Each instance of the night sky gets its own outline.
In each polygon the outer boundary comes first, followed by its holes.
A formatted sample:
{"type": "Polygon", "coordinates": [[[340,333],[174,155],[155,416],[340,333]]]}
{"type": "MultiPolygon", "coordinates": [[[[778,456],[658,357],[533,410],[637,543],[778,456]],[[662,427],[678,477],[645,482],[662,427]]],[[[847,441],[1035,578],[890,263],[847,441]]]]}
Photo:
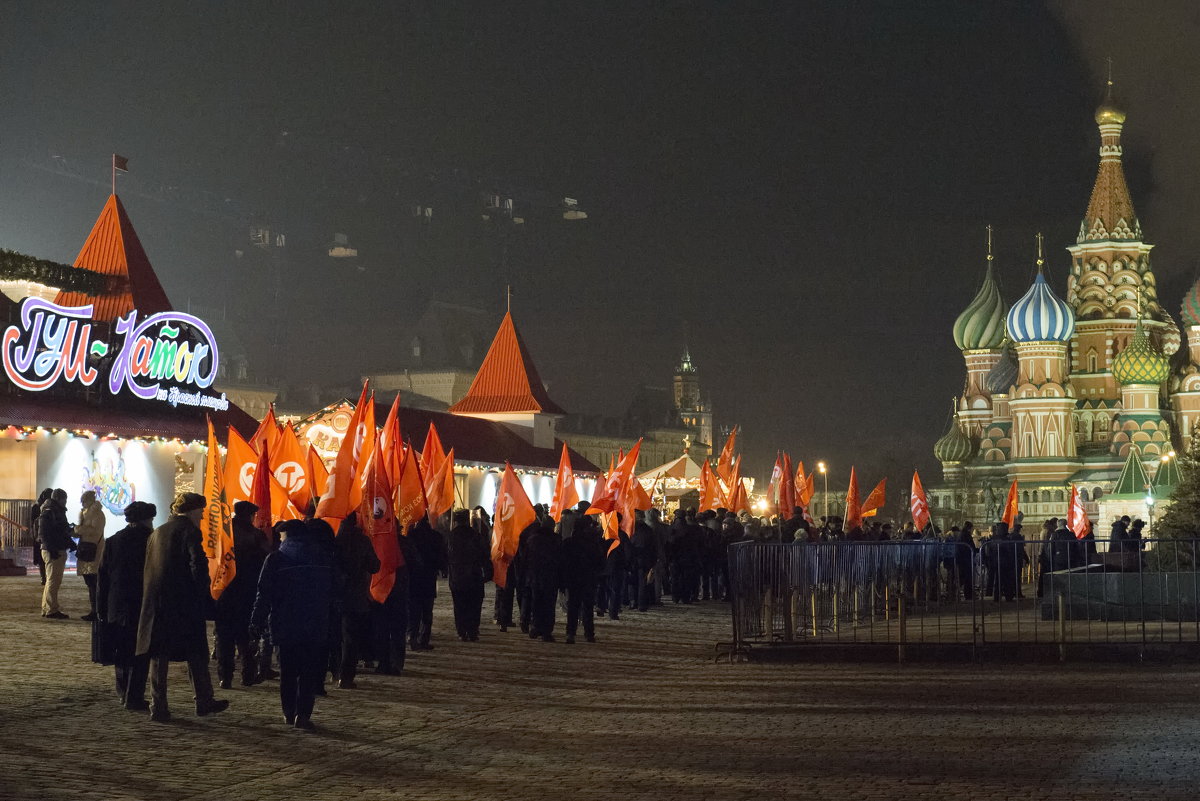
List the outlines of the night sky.
{"type": "Polygon", "coordinates": [[[1096,173],[1098,136],[1091,116],[1101,94],[1105,56],[1113,56],[1118,101],[1126,111],[1126,170],[1166,306],[1177,315],[1180,295],[1200,271],[1200,168],[1194,145],[1200,125],[1200,8],[1193,4],[924,2],[428,4],[268,3],[2,3],[0,15],[0,247],[67,262],[73,260],[108,192],[108,154],[127,155],[132,170],[118,188],[171,300],[248,319],[246,338],[262,380],[348,382],[361,373],[387,369],[398,331],[433,298],[503,311],[505,283],[514,285],[513,312],[554,398],[569,411],[622,414],[639,383],[665,384],[686,337],[721,424],[741,422],[750,472],[765,474],[778,446],[810,462],[827,458],[839,484],[853,461],[871,484],[884,469],[900,482],[913,464],[938,475],[930,452],[963,376],[949,328],[982,279],[985,224],[996,226],[997,268],[1007,302],[1032,280],[1035,231],[1046,232],[1052,285],[1064,294],[1068,256],[1096,173]],[[250,218],[288,235],[279,285],[245,239],[250,218]],[[528,221],[517,230],[482,223],[477,196],[483,189],[514,197],[528,221]],[[335,231],[346,233],[361,255],[353,266],[324,255],[335,231]],[[564,221],[554,204],[564,196],[578,198],[588,220],[564,221]],[[435,208],[429,227],[411,217],[417,204],[435,208]],[[46,170],[58,162],[83,179],[46,170]]]}

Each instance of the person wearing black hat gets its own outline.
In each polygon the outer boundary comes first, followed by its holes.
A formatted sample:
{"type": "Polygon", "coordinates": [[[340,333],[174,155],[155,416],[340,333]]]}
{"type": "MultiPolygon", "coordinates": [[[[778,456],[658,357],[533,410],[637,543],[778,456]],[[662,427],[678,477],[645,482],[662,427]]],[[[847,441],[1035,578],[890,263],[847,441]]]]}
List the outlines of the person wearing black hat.
{"type": "Polygon", "coordinates": [[[447,570],[447,543],[441,532],[434,529],[423,516],[410,529],[407,542],[417,554],[417,558],[408,563],[409,570],[408,643],[411,650],[433,650],[430,643],[434,603],[436,598],[438,576],[447,570]]]}
{"type": "Polygon", "coordinates": [[[207,503],[204,496],[194,493],[180,493],[173,502],[171,518],[151,534],[147,543],[143,598],[140,612],[136,655],[150,657],[151,719],[158,722],[170,721],[167,697],[167,675],[170,661],[186,661],[194,690],[197,716],[226,710],[229,701],[215,699],[209,669],[209,651],[206,639],[206,613],[211,601],[208,561],[202,546],[202,536],[199,527],[207,503]]]}
{"type": "Polygon", "coordinates": [[[67,519],[66,512],[67,493],[61,489],[54,489],[50,498],[42,504],[39,519],[38,530],[42,553],[47,572],[47,580],[43,589],[42,608],[42,616],[51,619],[65,619],[69,617],[59,609],[58,595],[64,573],[68,551],[76,551],[76,546],[71,538],[71,527],[67,519]]]}
{"type": "Polygon", "coordinates": [[[324,541],[334,535],[325,520],[314,519],[309,521],[287,520],[276,527],[282,538],[279,549],[266,557],[259,580],[252,616],[252,625],[258,630],[269,624],[272,642],[279,647],[280,699],[285,722],[299,729],[313,730],[311,719],[317,692],[327,665],[331,612],[335,589],[335,573],[332,556],[324,541]]]}
{"type": "Polygon", "coordinates": [[[124,708],[131,711],[149,709],[145,694],[149,663],[148,656],[135,654],[139,620],[143,596],[143,582],[147,544],[157,512],[155,505],[140,501],[135,501],[124,508],[126,526],[107,540],[98,565],[97,602],[98,628],[103,645],[100,662],[114,665],[116,692],[124,708]]]}
{"type": "Polygon", "coordinates": [[[215,604],[215,621],[218,677],[221,689],[231,689],[236,650],[242,656],[242,686],[251,686],[257,682],[257,640],[249,637],[250,616],[253,607],[259,574],[271,546],[266,534],[254,526],[253,519],[260,507],[248,501],[236,501],[233,507],[232,526],[234,555],[236,568],[234,577],[222,592],[215,604]]]}
{"type": "Polygon", "coordinates": [[[448,575],[453,604],[455,624],[459,638],[463,641],[478,641],[485,582],[491,579],[493,570],[489,545],[481,533],[471,527],[468,509],[461,509],[454,512],[453,517],[454,526],[448,534],[448,575]]]}

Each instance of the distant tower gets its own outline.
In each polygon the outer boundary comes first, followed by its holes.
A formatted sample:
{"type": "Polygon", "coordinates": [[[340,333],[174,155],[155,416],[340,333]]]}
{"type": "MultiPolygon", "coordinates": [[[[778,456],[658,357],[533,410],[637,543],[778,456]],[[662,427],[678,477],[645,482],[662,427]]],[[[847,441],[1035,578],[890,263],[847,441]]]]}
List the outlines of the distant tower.
{"type": "Polygon", "coordinates": [[[1009,401],[1013,419],[1012,434],[1013,477],[1036,483],[1063,482],[1078,469],[1076,444],[1072,423],[1072,413],[1075,407],[1074,390],[1068,380],[1068,349],[1074,329],[1074,315],[1069,305],[1057,297],[1046,281],[1043,272],[1042,237],[1038,234],[1037,274],[1033,284],[1024,296],[1013,305],[1007,316],[1008,336],[1015,344],[1019,366],[1015,389],[1009,401]]]}
{"type": "Polygon", "coordinates": [[[953,330],[955,342],[963,354],[967,370],[967,383],[958,405],[958,420],[969,437],[976,441],[983,435],[993,416],[992,403],[987,381],[992,368],[1001,360],[1005,329],[1005,308],[993,273],[992,228],[987,226],[987,263],[983,281],[974,299],[956,320],[953,330]]]}
{"type": "Polygon", "coordinates": [[[1185,296],[1182,307],[1182,319],[1187,327],[1188,359],[1181,371],[1172,381],[1171,405],[1175,415],[1181,446],[1184,452],[1190,451],[1195,430],[1200,423],[1200,279],[1197,279],[1185,296]]]}
{"type": "Polygon", "coordinates": [[[1169,377],[1168,359],[1154,347],[1139,316],[1133,337],[1129,345],[1113,360],[1112,373],[1121,386],[1122,409],[1112,422],[1111,451],[1115,456],[1126,456],[1134,443],[1143,457],[1163,455],[1172,450],[1170,429],[1160,412],[1159,398],[1161,385],[1169,377]]]}
{"type": "Polygon", "coordinates": [[[673,398],[676,411],[685,426],[696,430],[699,443],[711,447],[713,442],[712,421],[712,414],[708,403],[702,398],[697,370],[691,359],[689,350],[685,347],[684,353],[674,371],[673,384],[673,398]]]}

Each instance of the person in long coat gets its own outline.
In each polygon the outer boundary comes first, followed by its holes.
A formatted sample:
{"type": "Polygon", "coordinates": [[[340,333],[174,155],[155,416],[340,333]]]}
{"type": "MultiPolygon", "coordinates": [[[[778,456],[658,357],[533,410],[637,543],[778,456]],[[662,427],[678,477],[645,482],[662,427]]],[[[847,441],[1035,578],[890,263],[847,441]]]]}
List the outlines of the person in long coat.
{"type": "Polygon", "coordinates": [[[434,603],[437,595],[437,577],[446,571],[446,539],[423,518],[413,525],[408,535],[409,543],[419,556],[410,566],[409,583],[409,598],[408,641],[410,650],[433,650],[430,643],[434,603]]]}
{"type": "Polygon", "coordinates": [[[311,719],[316,696],[327,662],[330,615],[336,587],[333,554],[324,541],[334,536],[326,521],[316,519],[308,521],[288,520],[278,526],[282,541],[279,549],[266,557],[260,577],[252,615],[252,624],[257,630],[269,624],[272,641],[279,649],[280,683],[280,701],[286,723],[300,729],[314,729],[311,719]]]}
{"type": "Polygon", "coordinates": [[[469,513],[466,509],[455,511],[453,518],[455,525],[449,533],[447,547],[447,570],[453,603],[455,624],[459,638],[463,641],[478,641],[485,582],[491,578],[493,569],[488,542],[480,532],[469,525],[469,513]]]}
{"type": "Polygon", "coordinates": [[[73,532],[78,541],[76,556],[77,566],[77,574],[83,578],[88,590],[90,611],[80,619],[86,621],[95,621],[97,617],[97,577],[98,567],[105,544],[105,535],[106,517],[102,505],[96,500],[96,492],[89,490],[82,493],[79,520],[73,532]]]}
{"type": "Polygon", "coordinates": [[[355,689],[358,663],[364,653],[369,651],[371,628],[371,597],[370,590],[372,578],[381,568],[381,563],[370,539],[357,524],[355,512],[340,523],[335,544],[338,562],[344,581],[341,596],[341,658],[338,680],[340,689],[355,689]]]}
{"type": "Polygon", "coordinates": [[[144,587],[144,570],[147,546],[157,511],[155,505],[137,500],[125,507],[124,514],[127,525],[108,540],[99,563],[97,577],[97,612],[104,645],[103,661],[114,665],[116,692],[126,710],[143,711],[149,708],[145,695],[149,664],[148,656],[135,654],[144,587]]]}
{"type": "Polygon", "coordinates": [[[599,528],[591,518],[576,510],[565,510],[559,525],[562,542],[561,550],[562,580],[566,592],[567,612],[565,643],[571,644],[575,642],[578,626],[582,622],[585,639],[589,642],[595,642],[594,615],[596,587],[604,568],[607,543],[602,536],[599,528]]]}
{"type": "Polygon", "coordinates": [[[561,584],[561,541],[552,518],[547,516],[532,524],[537,527],[531,532],[528,541],[528,555],[526,579],[528,586],[528,599],[531,609],[531,620],[528,634],[532,638],[540,638],[546,642],[554,642],[555,608],[561,584]]]}
{"type": "Polygon", "coordinates": [[[251,686],[257,683],[257,639],[249,637],[249,627],[260,572],[265,559],[270,550],[270,543],[265,532],[253,526],[253,518],[259,507],[248,501],[239,501],[234,504],[232,522],[233,544],[236,569],[234,577],[215,602],[215,623],[217,654],[217,670],[221,689],[231,688],[235,665],[235,649],[242,656],[242,686],[251,686]]]}
{"type": "Polygon", "coordinates": [[[167,697],[167,675],[170,661],[186,661],[194,691],[197,715],[204,715],[222,711],[228,707],[229,701],[215,699],[209,669],[209,651],[206,639],[206,616],[211,601],[209,572],[199,527],[206,505],[204,496],[194,493],[182,493],[173,501],[171,518],[151,534],[147,545],[143,600],[140,613],[136,654],[150,656],[151,704],[151,719],[160,722],[170,721],[167,697]]]}

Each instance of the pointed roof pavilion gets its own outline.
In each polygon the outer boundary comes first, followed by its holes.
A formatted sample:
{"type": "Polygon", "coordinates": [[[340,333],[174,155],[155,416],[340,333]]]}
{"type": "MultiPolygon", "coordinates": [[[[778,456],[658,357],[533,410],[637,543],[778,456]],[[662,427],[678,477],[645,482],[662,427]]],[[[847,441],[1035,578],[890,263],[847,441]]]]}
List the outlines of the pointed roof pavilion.
{"type": "Polygon", "coordinates": [[[468,415],[541,413],[561,415],[565,413],[548,395],[524,343],[514,324],[509,310],[505,316],[475,377],[465,396],[449,408],[450,413],[468,415]]]}
{"type": "Polygon", "coordinates": [[[1149,490],[1150,481],[1142,461],[1141,455],[1136,447],[1130,447],[1125,464],[1115,485],[1113,492],[1106,497],[1114,499],[1139,499],[1144,498],[1149,490]]]}
{"type": "Polygon", "coordinates": [[[111,321],[136,308],[142,316],[172,310],[171,304],[157,277],[123,205],[114,193],[108,199],[73,265],[109,276],[111,285],[103,295],[90,296],[75,292],[60,291],[55,300],[57,304],[69,306],[93,305],[93,320],[111,321]]]}

